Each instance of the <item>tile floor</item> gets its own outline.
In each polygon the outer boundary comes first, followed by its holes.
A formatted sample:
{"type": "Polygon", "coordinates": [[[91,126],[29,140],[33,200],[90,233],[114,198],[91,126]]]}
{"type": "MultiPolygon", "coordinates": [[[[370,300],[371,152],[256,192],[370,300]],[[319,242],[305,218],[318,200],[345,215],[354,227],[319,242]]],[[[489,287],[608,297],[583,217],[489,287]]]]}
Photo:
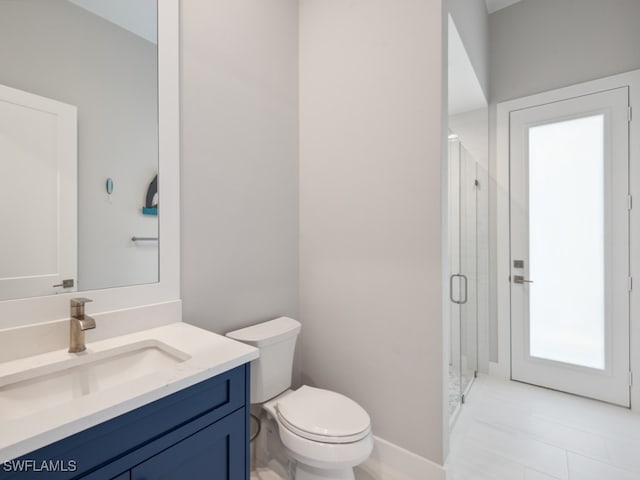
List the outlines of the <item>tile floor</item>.
{"type": "Polygon", "coordinates": [[[480,375],[469,393],[452,433],[450,455],[447,461],[448,480],[640,480],[640,415],[620,407],[514,382],[510,382],[480,375]]]}

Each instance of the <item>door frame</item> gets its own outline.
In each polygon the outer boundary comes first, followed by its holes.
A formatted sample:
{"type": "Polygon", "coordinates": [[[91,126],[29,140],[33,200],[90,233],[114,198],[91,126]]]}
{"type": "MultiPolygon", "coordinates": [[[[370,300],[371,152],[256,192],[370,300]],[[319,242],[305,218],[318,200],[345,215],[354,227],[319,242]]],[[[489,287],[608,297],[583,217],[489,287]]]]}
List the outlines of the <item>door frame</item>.
{"type": "Polygon", "coordinates": [[[630,93],[630,104],[635,108],[634,117],[629,125],[630,191],[634,201],[634,207],[630,213],[630,270],[635,284],[630,296],[630,367],[635,376],[631,390],[631,409],[640,413],[640,116],[640,69],[629,72],[504,102],[497,103],[495,113],[496,139],[493,162],[490,166],[492,178],[493,198],[495,198],[495,222],[491,229],[496,250],[495,257],[492,264],[495,292],[495,328],[490,337],[494,344],[489,374],[507,379],[511,379],[511,285],[509,279],[511,273],[510,264],[510,163],[509,159],[510,141],[510,112],[543,104],[594,93],[605,90],[628,86],[630,93]]]}

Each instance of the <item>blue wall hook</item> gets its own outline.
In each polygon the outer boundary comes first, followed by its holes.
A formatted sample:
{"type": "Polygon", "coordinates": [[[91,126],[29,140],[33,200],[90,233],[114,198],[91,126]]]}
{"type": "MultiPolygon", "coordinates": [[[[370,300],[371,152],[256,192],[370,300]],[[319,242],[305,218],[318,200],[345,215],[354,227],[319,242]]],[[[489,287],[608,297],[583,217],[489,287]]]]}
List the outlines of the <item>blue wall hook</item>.
{"type": "Polygon", "coordinates": [[[146,197],[145,205],[142,210],[143,214],[145,215],[158,216],[158,200],[157,196],[158,190],[158,175],[156,175],[150,184],[147,190],[146,197]]]}

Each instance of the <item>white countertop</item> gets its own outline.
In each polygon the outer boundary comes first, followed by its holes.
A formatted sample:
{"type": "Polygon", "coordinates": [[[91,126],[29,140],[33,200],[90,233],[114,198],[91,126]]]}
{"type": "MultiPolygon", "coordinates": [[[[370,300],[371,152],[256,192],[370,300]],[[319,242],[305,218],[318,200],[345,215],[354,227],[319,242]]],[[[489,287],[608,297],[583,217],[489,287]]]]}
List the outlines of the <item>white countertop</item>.
{"type": "MultiPolygon", "coordinates": [[[[149,374],[135,380],[112,387],[20,418],[4,420],[0,426],[0,464],[28,453],[111,419],[251,361],[259,356],[258,350],[250,346],[184,323],[179,322],[151,329],[94,342],[87,343],[87,352],[79,355],[91,355],[134,343],[149,341],[162,343],[185,354],[191,358],[159,372],[149,374]]],[[[0,377],[75,358],[78,354],[71,354],[64,349],[7,362],[0,363],[0,377]]],[[[0,387],[0,405],[3,392],[0,387]]]]}

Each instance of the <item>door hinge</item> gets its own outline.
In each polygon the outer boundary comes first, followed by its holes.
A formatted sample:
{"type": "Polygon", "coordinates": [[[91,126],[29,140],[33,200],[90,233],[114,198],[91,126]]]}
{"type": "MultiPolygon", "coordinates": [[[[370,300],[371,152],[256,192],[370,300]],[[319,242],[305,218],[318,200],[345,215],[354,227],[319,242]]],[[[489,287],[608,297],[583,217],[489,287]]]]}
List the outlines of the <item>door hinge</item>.
{"type": "Polygon", "coordinates": [[[628,195],[628,210],[631,211],[633,207],[633,199],[632,195],[628,195]]]}
{"type": "Polygon", "coordinates": [[[628,108],[628,121],[631,122],[632,120],[632,108],[630,105],[628,108]]]}
{"type": "Polygon", "coordinates": [[[632,292],[633,288],[633,277],[629,277],[628,280],[628,291],[631,292],[632,292]]]}
{"type": "Polygon", "coordinates": [[[633,376],[632,371],[629,371],[629,385],[630,387],[633,386],[633,376]]]}

